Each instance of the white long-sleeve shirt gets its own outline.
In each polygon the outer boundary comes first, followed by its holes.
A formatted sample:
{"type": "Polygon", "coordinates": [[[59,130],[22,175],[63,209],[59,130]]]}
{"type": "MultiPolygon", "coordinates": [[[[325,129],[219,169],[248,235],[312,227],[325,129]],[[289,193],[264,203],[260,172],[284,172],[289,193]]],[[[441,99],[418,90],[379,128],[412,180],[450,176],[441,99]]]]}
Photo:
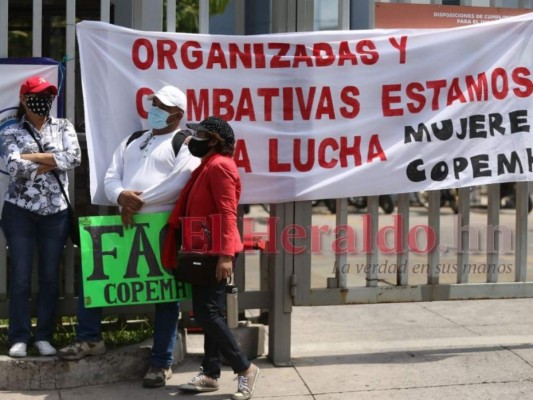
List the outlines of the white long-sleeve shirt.
{"type": "Polygon", "coordinates": [[[128,138],[124,139],[114,153],[111,163],[107,171],[104,182],[106,195],[110,201],[117,205],[120,193],[125,190],[142,191],[141,197],[145,203],[139,212],[146,213],[171,211],[179,195],[189,178],[192,172],[200,163],[200,159],[191,155],[187,145],[183,144],[176,156],[172,145],[172,139],[176,131],[166,134],[152,136],[145,148],[141,150],[141,146],[149,137],[152,131],[148,131],[127,145],[128,138]]]}

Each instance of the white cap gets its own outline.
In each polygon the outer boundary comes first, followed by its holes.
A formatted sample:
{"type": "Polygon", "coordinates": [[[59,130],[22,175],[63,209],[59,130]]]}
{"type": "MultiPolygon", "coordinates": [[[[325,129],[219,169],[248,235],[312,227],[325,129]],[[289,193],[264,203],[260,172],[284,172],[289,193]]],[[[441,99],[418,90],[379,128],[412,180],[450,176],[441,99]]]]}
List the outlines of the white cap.
{"type": "Polygon", "coordinates": [[[187,102],[185,94],[177,88],[173,86],[168,85],[163,87],[158,91],[154,94],[147,96],[148,100],[152,100],[156,96],[164,105],[172,107],[172,106],[176,106],[185,112],[187,109],[187,102]]]}

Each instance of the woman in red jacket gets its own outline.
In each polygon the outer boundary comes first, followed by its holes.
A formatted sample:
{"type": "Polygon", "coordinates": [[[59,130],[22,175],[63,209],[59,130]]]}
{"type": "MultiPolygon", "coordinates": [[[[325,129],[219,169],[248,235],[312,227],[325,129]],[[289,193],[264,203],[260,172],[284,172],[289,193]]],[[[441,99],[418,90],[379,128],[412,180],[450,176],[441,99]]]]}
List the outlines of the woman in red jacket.
{"type": "MultiPolygon", "coordinates": [[[[197,392],[218,391],[219,385],[217,380],[220,376],[221,353],[238,376],[238,391],[232,396],[235,400],[248,399],[252,396],[259,372],[259,368],[248,361],[228,327],[224,316],[226,279],[231,277],[236,255],[244,249],[237,227],[237,208],[241,191],[241,182],[233,157],[235,142],[234,133],[229,124],[220,118],[211,116],[198,124],[186,124],[189,128],[195,131],[188,144],[190,154],[201,158],[201,164],[193,173],[189,182],[183,190],[169,219],[169,225],[173,226],[179,218],[181,223],[182,239],[181,251],[185,253],[193,251],[218,256],[216,271],[216,283],[205,285],[192,285],[193,308],[195,319],[204,330],[204,356],[200,372],[189,383],[179,386],[179,390],[197,392]]],[[[174,264],[164,259],[170,255],[171,260],[175,255],[175,251],[168,247],[169,237],[164,248],[163,265],[174,264]]]]}

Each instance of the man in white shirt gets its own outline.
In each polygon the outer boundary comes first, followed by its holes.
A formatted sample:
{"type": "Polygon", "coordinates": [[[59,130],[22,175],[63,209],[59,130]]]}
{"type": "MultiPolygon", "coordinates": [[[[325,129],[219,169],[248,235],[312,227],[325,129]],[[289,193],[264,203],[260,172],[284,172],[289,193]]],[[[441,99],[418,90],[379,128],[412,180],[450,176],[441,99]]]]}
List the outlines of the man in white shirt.
{"type": "MultiPolygon", "coordinates": [[[[136,213],[149,213],[171,211],[180,193],[193,171],[199,164],[199,159],[191,155],[187,146],[181,146],[186,137],[178,128],[187,106],[185,94],[174,86],[165,86],[156,93],[148,97],[153,103],[148,115],[148,122],[152,129],[124,139],[115,152],[104,181],[106,194],[109,200],[120,207],[123,226],[130,227],[134,224],[133,217],[136,213]]],[[[153,343],[149,370],[143,380],[144,387],[163,387],[172,374],[171,368],[173,350],[176,340],[177,326],[179,311],[179,302],[156,303],[153,343]]],[[[101,336],[101,308],[85,308],[81,300],[78,305],[78,325],[75,343],[60,350],[58,354],[60,358],[67,360],[77,360],[89,355],[101,355],[107,350],[101,336]]],[[[83,299],[81,292],[79,298],[83,299]]]]}

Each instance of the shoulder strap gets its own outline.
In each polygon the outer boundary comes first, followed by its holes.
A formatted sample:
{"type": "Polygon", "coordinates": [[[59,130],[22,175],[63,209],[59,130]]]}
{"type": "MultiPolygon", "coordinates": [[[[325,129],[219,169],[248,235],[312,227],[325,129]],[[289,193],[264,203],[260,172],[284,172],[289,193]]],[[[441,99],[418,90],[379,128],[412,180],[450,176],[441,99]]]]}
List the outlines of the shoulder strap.
{"type": "Polygon", "coordinates": [[[132,134],[131,135],[128,139],[126,143],[126,147],[133,141],[141,136],[146,132],[149,130],[139,130],[141,131],[137,131],[132,134]]]}
{"type": "Polygon", "coordinates": [[[172,140],[172,145],[174,152],[175,156],[177,156],[182,145],[186,138],[192,134],[189,130],[179,130],[174,136],[172,140]]]}

